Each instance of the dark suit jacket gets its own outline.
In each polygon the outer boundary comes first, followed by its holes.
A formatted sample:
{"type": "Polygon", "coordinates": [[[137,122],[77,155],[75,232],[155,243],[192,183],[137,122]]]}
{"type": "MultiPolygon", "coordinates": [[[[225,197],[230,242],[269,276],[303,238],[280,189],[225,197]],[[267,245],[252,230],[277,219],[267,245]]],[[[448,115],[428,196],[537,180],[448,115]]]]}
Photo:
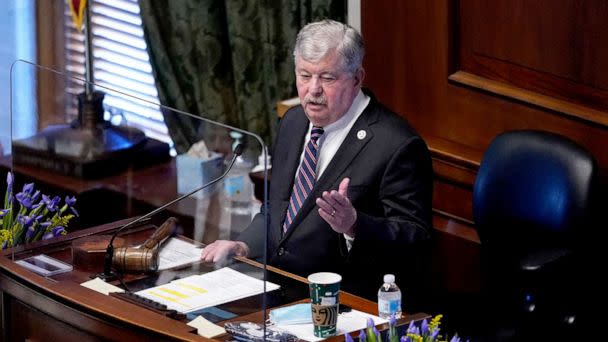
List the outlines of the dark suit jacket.
{"type": "MultiPolygon", "coordinates": [[[[429,152],[425,143],[406,121],[377,102],[371,93],[365,91],[372,100],[354,125],[335,155],[315,185],[313,191],[305,201],[288,231],[283,236],[282,227],[309,122],[301,106],[289,110],[281,121],[272,155],[272,175],[269,196],[268,264],[303,276],[322,271],[330,271],[342,274],[344,289],[374,300],[384,273],[397,273],[397,284],[404,284],[411,279],[400,279],[398,275],[411,268],[406,251],[415,252],[423,242],[430,240],[431,234],[432,167],[429,152]],[[357,211],[354,245],[348,252],[343,234],[336,233],[320,216],[314,200],[326,190],[337,189],[340,182],[344,177],[350,177],[349,197],[357,211]],[[362,130],[366,136],[359,140],[358,135],[362,130]]],[[[250,226],[239,236],[239,240],[246,242],[250,247],[252,256],[263,255],[264,231],[264,222],[262,214],[258,214],[250,226]]]]}

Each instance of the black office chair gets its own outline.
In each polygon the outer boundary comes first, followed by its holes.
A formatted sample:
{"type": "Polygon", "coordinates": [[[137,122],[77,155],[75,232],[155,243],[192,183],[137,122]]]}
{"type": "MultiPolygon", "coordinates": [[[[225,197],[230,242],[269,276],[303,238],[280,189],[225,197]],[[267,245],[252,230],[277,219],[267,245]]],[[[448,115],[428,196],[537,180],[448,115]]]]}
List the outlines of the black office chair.
{"type": "Polygon", "coordinates": [[[583,148],[565,137],[542,131],[521,130],[503,133],[493,140],[484,155],[473,189],[473,207],[475,223],[481,242],[482,270],[486,324],[490,329],[490,340],[522,340],[548,337],[543,329],[549,329],[559,339],[578,335],[580,323],[578,311],[583,300],[580,296],[580,275],[584,248],[593,222],[593,211],[597,174],[597,168],[593,157],[583,148]]]}

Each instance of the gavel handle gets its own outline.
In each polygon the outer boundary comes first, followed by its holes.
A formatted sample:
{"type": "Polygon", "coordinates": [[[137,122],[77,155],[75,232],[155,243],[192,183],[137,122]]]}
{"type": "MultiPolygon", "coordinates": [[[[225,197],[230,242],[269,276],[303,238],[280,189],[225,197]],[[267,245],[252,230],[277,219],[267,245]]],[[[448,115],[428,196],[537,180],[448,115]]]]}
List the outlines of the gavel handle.
{"type": "Polygon", "coordinates": [[[175,229],[177,223],[177,219],[173,217],[170,217],[154,232],[152,236],[145,241],[140,247],[143,248],[152,249],[160,244],[167,238],[172,234],[175,229]]]}

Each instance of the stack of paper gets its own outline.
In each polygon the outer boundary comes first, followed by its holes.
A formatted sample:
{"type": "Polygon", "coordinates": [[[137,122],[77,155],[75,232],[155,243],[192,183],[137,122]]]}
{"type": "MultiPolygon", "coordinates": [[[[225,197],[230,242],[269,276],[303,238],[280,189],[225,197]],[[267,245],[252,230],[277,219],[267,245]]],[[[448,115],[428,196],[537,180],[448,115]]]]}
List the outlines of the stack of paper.
{"type": "Polygon", "coordinates": [[[200,261],[201,249],[200,247],[190,242],[173,237],[164,243],[159,254],[159,265],[158,270],[160,271],[189,264],[200,261]]]}
{"type": "MultiPolygon", "coordinates": [[[[352,311],[343,313],[338,316],[337,323],[337,336],[367,328],[367,319],[370,318],[374,321],[375,326],[380,324],[387,323],[388,321],[377,316],[358,311],[353,309],[352,311]]],[[[279,329],[285,331],[297,336],[299,339],[312,342],[316,342],[325,339],[314,336],[314,328],[312,323],[307,324],[275,325],[279,329]]]]}
{"type": "MultiPolygon", "coordinates": [[[[167,284],[154,287],[137,292],[138,295],[166,305],[170,309],[174,309],[179,312],[186,313],[197,310],[218,305],[258,294],[263,293],[263,281],[246,275],[227,267],[221,269],[200,275],[196,275],[173,281],[167,284]]],[[[266,292],[276,290],[280,286],[266,281],[266,292]]]]}

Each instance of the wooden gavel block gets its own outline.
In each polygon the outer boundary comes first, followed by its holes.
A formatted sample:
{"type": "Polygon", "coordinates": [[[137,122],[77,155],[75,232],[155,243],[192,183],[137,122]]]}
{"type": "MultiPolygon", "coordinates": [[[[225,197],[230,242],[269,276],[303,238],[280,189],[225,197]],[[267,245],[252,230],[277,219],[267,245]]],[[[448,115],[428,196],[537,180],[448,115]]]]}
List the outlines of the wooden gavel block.
{"type": "MultiPolygon", "coordinates": [[[[110,235],[93,235],[77,239],[72,244],[72,263],[75,268],[90,271],[99,271],[103,267],[105,254],[110,240],[112,236],[110,235]]],[[[126,243],[124,239],[119,237],[116,237],[113,243],[114,246],[119,248],[124,247],[126,243]]]]}
{"type": "Polygon", "coordinates": [[[139,246],[115,248],[112,261],[113,266],[116,270],[124,272],[154,272],[158,269],[159,255],[159,247],[175,230],[177,223],[177,219],[171,216],[154,232],[152,236],[139,246]]]}

